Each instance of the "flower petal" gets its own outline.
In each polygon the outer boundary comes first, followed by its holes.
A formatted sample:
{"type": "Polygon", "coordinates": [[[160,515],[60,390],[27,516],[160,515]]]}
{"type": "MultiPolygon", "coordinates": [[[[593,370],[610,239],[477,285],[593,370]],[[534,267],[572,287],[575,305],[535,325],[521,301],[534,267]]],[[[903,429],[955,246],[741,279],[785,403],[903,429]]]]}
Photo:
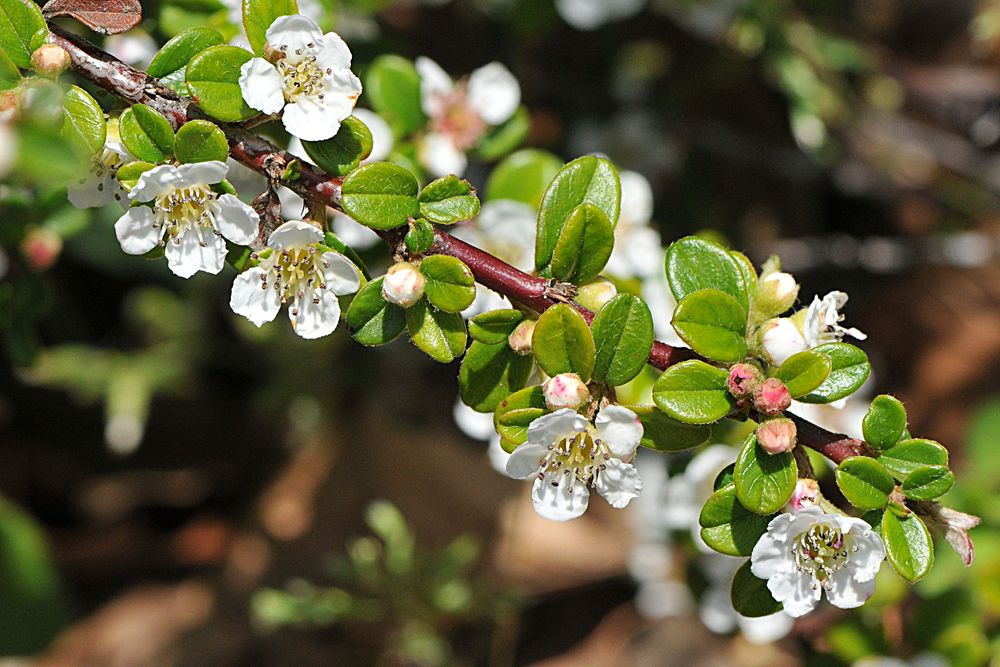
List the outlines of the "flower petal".
{"type": "Polygon", "coordinates": [[[783,571],[768,579],[767,586],[775,600],[783,604],[784,610],[787,614],[795,618],[802,616],[812,611],[822,594],[822,588],[809,576],[793,570],[783,571]]]}
{"type": "Polygon", "coordinates": [[[281,75],[273,65],[263,58],[252,58],[241,66],[239,83],[243,99],[249,107],[267,114],[274,114],[280,111],[285,103],[283,91],[283,80],[281,75]]]}
{"type": "Polygon", "coordinates": [[[83,209],[102,207],[115,199],[115,194],[122,194],[123,190],[108,170],[103,176],[98,176],[94,171],[88,171],[87,176],[68,186],[67,191],[68,200],[74,207],[83,209]]]}
{"type": "Polygon", "coordinates": [[[226,178],[229,168],[225,162],[219,161],[207,161],[182,164],[176,168],[177,174],[174,187],[181,188],[202,185],[209,185],[218,183],[226,178]]]}
{"type": "Polygon", "coordinates": [[[564,408],[535,419],[529,425],[527,433],[527,443],[545,446],[556,443],[563,439],[586,430],[587,420],[570,408],[564,408]]]}
{"type": "Polygon", "coordinates": [[[360,80],[354,73],[347,69],[336,69],[325,77],[325,85],[322,106],[330,113],[334,114],[338,120],[342,120],[351,114],[362,91],[362,85],[360,80]]]}
{"type": "Polygon", "coordinates": [[[838,522],[845,537],[852,550],[849,557],[848,565],[853,577],[859,581],[869,581],[876,577],[886,556],[884,544],[880,535],[861,519],[850,517],[837,517],[838,522]]]}
{"type": "Polygon", "coordinates": [[[256,211],[233,194],[222,194],[216,201],[217,210],[214,216],[215,225],[219,232],[228,240],[239,245],[248,245],[257,238],[259,221],[259,217],[256,211]]]}
{"type": "Polygon", "coordinates": [[[175,187],[180,178],[180,174],[176,166],[170,165],[160,165],[142,173],[139,177],[135,186],[129,191],[129,198],[134,201],[141,202],[150,201],[175,187]]]}
{"type": "Polygon", "coordinates": [[[461,176],[464,172],[467,165],[467,159],[464,153],[456,147],[454,143],[449,137],[436,133],[428,133],[418,147],[418,160],[433,176],[439,177],[451,174],[461,176]]]}
{"type": "Polygon", "coordinates": [[[864,581],[859,581],[853,577],[849,568],[841,568],[830,577],[826,591],[826,596],[830,603],[837,607],[844,609],[856,608],[862,605],[871,597],[875,590],[876,582],[874,578],[864,581]]]}
{"type": "Polygon", "coordinates": [[[426,57],[420,56],[415,59],[415,66],[420,78],[420,92],[423,111],[432,118],[441,114],[443,110],[442,98],[451,94],[454,87],[453,81],[445,71],[434,61],[426,57]]]}
{"type": "Polygon", "coordinates": [[[567,521],[581,516],[586,510],[589,503],[589,491],[586,485],[566,475],[561,476],[557,475],[546,475],[544,479],[536,479],[532,489],[532,500],[535,510],[541,517],[555,521],[567,521]]]}
{"type": "Polygon", "coordinates": [[[266,273],[261,267],[254,267],[238,275],[234,281],[231,292],[230,307],[235,313],[243,316],[259,327],[275,318],[280,308],[280,295],[273,285],[268,284],[266,288],[262,287],[266,273]]]}
{"type": "Polygon", "coordinates": [[[184,233],[166,242],[165,254],[168,261],[168,266],[173,273],[183,278],[189,278],[197,272],[202,271],[212,274],[217,274],[222,270],[227,250],[223,239],[209,230],[202,228],[188,230],[184,233]],[[200,239],[197,231],[201,231],[200,239]]]}
{"type": "Polygon", "coordinates": [[[323,267],[323,279],[329,291],[336,295],[344,295],[356,292],[360,287],[360,275],[358,270],[352,262],[338,252],[328,252],[323,254],[321,259],[329,265],[323,267]]]}
{"type": "Polygon", "coordinates": [[[115,224],[116,236],[124,252],[133,255],[141,255],[151,250],[158,244],[161,231],[153,226],[156,220],[153,212],[148,206],[135,206],[127,210],[118,220],[115,224]]]}
{"type": "Polygon", "coordinates": [[[614,509],[622,509],[628,505],[631,500],[639,496],[643,485],[637,470],[633,465],[620,461],[614,457],[604,462],[604,468],[598,474],[595,487],[598,492],[614,509]]]}
{"type": "Polygon", "coordinates": [[[295,51],[305,51],[310,48],[309,44],[317,44],[323,39],[323,34],[315,22],[303,15],[287,15],[276,18],[265,33],[266,41],[273,49],[292,56],[297,55],[295,51]]]}
{"type": "Polygon", "coordinates": [[[326,106],[311,98],[299,97],[296,101],[285,106],[282,118],[283,125],[290,134],[306,141],[320,141],[328,139],[336,135],[340,127],[342,118],[337,118],[337,114],[328,113],[326,106]]]}
{"type": "Polygon", "coordinates": [[[770,615],[759,617],[750,617],[738,616],[738,623],[742,634],[746,640],[753,644],[760,645],[772,643],[787,635],[791,630],[795,621],[786,613],[780,611],[770,615]]]}
{"type": "Polygon", "coordinates": [[[491,125],[499,125],[507,120],[513,115],[520,103],[521,93],[518,81],[506,67],[498,62],[492,62],[474,71],[469,78],[468,89],[468,99],[470,106],[476,110],[484,121],[491,125]]]}
{"type": "Polygon", "coordinates": [[[506,469],[506,475],[516,479],[528,479],[536,476],[540,469],[540,461],[548,454],[548,448],[543,445],[524,443],[516,448],[507,460],[506,469]]]}
{"type": "Polygon", "coordinates": [[[298,301],[298,314],[293,314],[293,308],[289,307],[289,318],[296,333],[304,339],[315,339],[328,335],[334,331],[339,323],[340,315],[340,306],[337,297],[330,290],[315,292],[319,302],[315,304],[312,299],[304,298],[298,301]]]}
{"type": "Polygon", "coordinates": [[[338,69],[336,68],[350,69],[352,60],[351,50],[341,36],[334,32],[329,32],[322,36],[316,43],[317,47],[314,54],[320,67],[338,69]]]}
{"type": "Polygon", "coordinates": [[[307,246],[323,240],[323,233],[315,226],[300,220],[291,220],[284,223],[271,233],[267,245],[277,250],[307,246]]]}
{"type": "Polygon", "coordinates": [[[612,453],[619,458],[627,459],[633,455],[640,442],[643,432],[643,427],[637,415],[629,409],[616,405],[610,405],[600,410],[596,418],[595,423],[598,437],[607,444],[612,453]]]}

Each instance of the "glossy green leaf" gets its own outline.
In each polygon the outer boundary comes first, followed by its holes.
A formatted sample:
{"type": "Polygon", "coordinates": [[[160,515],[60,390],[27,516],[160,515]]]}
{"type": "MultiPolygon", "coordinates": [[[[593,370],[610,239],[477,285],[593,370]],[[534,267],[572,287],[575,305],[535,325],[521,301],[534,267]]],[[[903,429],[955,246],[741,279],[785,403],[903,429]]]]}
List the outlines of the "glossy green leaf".
{"type": "Polygon", "coordinates": [[[229,146],[225,135],[221,129],[211,122],[204,120],[194,120],[186,122],[178,131],[174,141],[174,149],[177,159],[183,163],[189,163],[211,161],[215,160],[225,162],[228,156],[229,146]]]}
{"type": "Polygon", "coordinates": [[[551,271],[553,276],[560,280],[579,284],[595,278],[602,270],[610,257],[614,244],[614,233],[612,225],[602,210],[593,205],[584,203],[572,210],[559,232],[551,259],[551,271]]]}
{"type": "Polygon", "coordinates": [[[654,406],[627,406],[636,413],[643,425],[643,434],[640,442],[641,446],[658,451],[671,452],[686,450],[699,446],[707,442],[711,436],[712,430],[710,425],[694,424],[688,424],[672,419],[654,406]]]}
{"type": "Polygon", "coordinates": [[[902,517],[887,509],[883,514],[881,532],[888,560],[899,574],[906,580],[912,583],[924,577],[931,569],[934,559],[933,544],[928,530],[920,518],[914,512],[902,517]]]}
{"type": "Polygon", "coordinates": [[[710,241],[696,237],[686,237],[673,243],[668,247],[666,255],[666,273],[671,290],[678,302],[691,293],[708,288],[719,290],[736,299],[746,314],[749,302],[748,291],[743,272],[735,258],[723,247],[710,241]]]}
{"type": "Polygon", "coordinates": [[[878,395],[872,402],[868,411],[863,419],[862,426],[865,440],[872,446],[881,450],[890,448],[900,440],[906,427],[907,417],[905,409],[902,403],[894,397],[889,395],[878,395]]]}
{"type": "Polygon", "coordinates": [[[731,463],[718,473],[713,484],[713,490],[717,491],[726,486],[734,483],[735,471],[735,463],[731,463]]]}
{"type": "Polygon", "coordinates": [[[619,294],[607,302],[595,316],[591,325],[596,351],[593,379],[615,386],[621,385],[633,379],[643,368],[652,346],[654,338],[653,321],[647,305],[635,295],[619,294]]]}
{"type": "Polygon", "coordinates": [[[243,26],[248,40],[255,54],[262,55],[266,41],[266,31],[278,17],[289,15],[295,15],[299,13],[296,0],[243,0],[242,7],[243,26]]]}
{"type": "Polygon", "coordinates": [[[161,163],[174,153],[174,132],[169,122],[160,114],[144,104],[135,104],[124,111],[119,118],[119,128],[122,142],[129,152],[141,160],[153,163],[161,163]]]}
{"type": "Polygon", "coordinates": [[[416,217],[419,213],[419,203],[417,198],[418,184],[413,174],[404,168],[391,163],[382,162],[364,165],[350,173],[344,180],[342,186],[342,205],[346,213],[356,221],[373,229],[381,230],[394,228],[406,224],[410,217],[416,217]]]}
{"type": "Polygon", "coordinates": [[[792,355],[775,371],[775,376],[784,383],[793,398],[805,395],[821,386],[832,370],[832,362],[830,357],[812,350],[808,350],[792,355]]]}
{"type": "Polygon", "coordinates": [[[608,160],[591,156],[585,156],[568,163],[557,174],[543,196],[538,216],[535,247],[535,268],[542,271],[549,266],[561,230],[571,211],[581,204],[586,203],[596,206],[604,212],[613,228],[619,216],[621,188],[617,171],[608,160]]]}
{"type": "Polygon", "coordinates": [[[474,340],[462,361],[459,373],[460,396],[464,403],[475,410],[482,412],[493,412],[504,399],[514,392],[524,387],[533,366],[532,357],[515,353],[505,341],[497,344],[484,344],[474,340]]]}
{"type": "Polygon", "coordinates": [[[197,104],[209,115],[221,121],[230,122],[246,120],[259,114],[249,106],[244,102],[239,82],[241,66],[252,58],[253,54],[241,48],[227,45],[220,45],[208,48],[192,58],[185,69],[185,80],[197,104]]]}
{"type": "Polygon", "coordinates": [[[539,365],[548,375],[553,376],[562,373],[576,373],[585,382],[589,380],[593,371],[595,360],[595,344],[591,331],[583,317],[572,307],[567,304],[558,304],[546,310],[540,317],[535,326],[532,338],[532,350],[539,365]]]}
{"type": "Polygon", "coordinates": [[[225,40],[221,33],[213,28],[205,26],[199,26],[184,31],[171,39],[163,45],[150,63],[146,73],[157,78],[167,76],[184,68],[194,56],[211,47],[224,44],[225,40]]]}
{"type": "Polygon", "coordinates": [[[680,300],[673,315],[672,325],[682,339],[697,353],[710,359],[722,362],[735,362],[740,360],[746,355],[747,349],[746,337],[747,317],[745,308],[730,295],[717,289],[706,288],[688,294],[680,300]]]}
{"type": "Polygon", "coordinates": [[[383,345],[397,338],[406,327],[406,318],[404,309],[387,301],[382,294],[383,276],[365,284],[355,296],[346,314],[346,320],[351,330],[352,337],[361,344],[369,346],[383,345]]]}
{"type": "Polygon", "coordinates": [[[841,462],[836,470],[836,481],[845,498],[855,507],[862,510],[869,510],[880,509],[885,506],[894,487],[894,481],[892,476],[886,468],[876,460],[863,456],[852,456],[841,462]]]}
{"type": "Polygon", "coordinates": [[[863,351],[851,344],[839,343],[829,343],[815,347],[812,351],[828,356],[831,361],[831,370],[825,381],[813,391],[798,398],[801,402],[812,403],[829,403],[850,395],[862,386],[869,376],[871,369],[867,356],[863,351]]]}
{"type": "Polygon", "coordinates": [[[314,163],[329,174],[335,176],[344,176],[358,167],[361,161],[370,155],[373,145],[373,139],[370,129],[360,120],[352,115],[343,120],[337,133],[332,138],[321,141],[302,141],[303,148],[314,163]]]}
{"type": "Polygon", "coordinates": [[[46,24],[38,5],[28,0],[0,0],[0,46],[14,64],[23,69],[29,68],[31,64],[31,55],[34,50],[32,46],[32,41],[38,31],[47,31],[46,24]]]}
{"type": "Polygon", "coordinates": [[[758,514],[767,515],[775,513],[787,503],[795,489],[798,476],[798,469],[792,451],[770,455],[758,445],[756,436],[752,433],[744,443],[737,458],[734,473],[734,482],[739,500],[746,508],[758,514]]]}
{"type": "Polygon", "coordinates": [[[480,208],[480,203],[475,191],[468,181],[449,174],[430,183],[421,192],[418,197],[420,214],[429,221],[439,224],[451,224],[461,221],[470,219],[478,215],[480,208]]]}
{"type": "Polygon", "coordinates": [[[441,311],[432,307],[426,299],[405,310],[407,327],[412,340],[416,346],[436,361],[443,363],[449,363],[461,355],[465,349],[467,334],[465,322],[460,314],[441,311]]]}
{"type": "Polygon", "coordinates": [[[756,577],[751,570],[751,561],[746,561],[739,568],[733,578],[730,598],[735,610],[744,617],[757,618],[774,614],[783,609],[783,605],[775,600],[767,586],[767,580],[756,577]]]}
{"type": "MultiPolygon", "coordinates": [[[[62,135],[68,140],[91,155],[97,155],[103,150],[106,137],[106,121],[102,110],[95,100],[84,90],[76,86],[71,86],[65,92],[63,99],[63,116],[62,135]]],[[[1,21],[4,14],[0,14],[1,21]]]]}
{"type": "Polygon", "coordinates": [[[22,77],[18,68],[1,47],[0,50],[0,91],[13,89],[22,81],[22,77]]]}
{"type": "Polygon", "coordinates": [[[473,303],[476,294],[475,280],[469,268],[462,262],[456,258],[444,255],[432,255],[421,262],[419,269],[425,280],[425,296],[437,309],[452,313],[459,313],[473,303]]]}
{"type": "Polygon", "coordinates": [[[127,191],[135,186],[139,177],[143,173],[157,166],[148,162],[138,161],[133,161],[122,166],[118,169],[117,176],[118,180],[127,191]]]}
{"type": "Polygon", "coordinates": [[[557,174],[563,163],[559,158],[550,152],[538,149],[524,149],[511,154],[494,168],[485,189],[485,201],[506,199],[521,202],[537,209],[547,186],[557,174]]]}
{"type": "Polygon", "coordinates": [[[415,220],[410,223],[410,227],[405,236],[404,241],[408,250],[415,255],[420,255],[427,251],[433,244],[435,237],[434,227],[426,220],[421,218],[415,220]]]}
{"type": "Polygon", "coordinates": [[[759,515],[746,509],[738,499],[735,484],[730,484],[718,490],[706,501],[699,516],[700,532],[702,539],[714,550],[730,556],[749,556],[759,539],[766,531],[767,526],[772,517],[759,515]]]}
{"type": "Polygon", "coordinates": [[[520,106],[511,117],[501,125],[493,129],[487,134],[481,138],[475,149],[477,156],[483,161],[495,161],[521,145],[531,128],[531,120],[529,112],[524,106],[520,106]]]}
{"type": "Polygon", "coordinates": [[[727,371],[707,364],[698,360],[689,360],[669,367],[657,380],[653,388],[653,400],[660,409],[673,418],[686,423],[705,424],[715,422],[724,417],[733,408],[733,399],[726,388],[727,371]]]}
{"type": "Polygon", "coordinates": [[[422,129],[427,120],[421,106],[420,87],[420,77],[412,62],[396,55],[384,55],[375,59],[371,64],[364,79],[364,88],[366,98],[374,110],[388,122],[397,138],[404,137],[422,129]]]}
{"type": "Polygon", "coordinates": [[[491,345],[502,343],[507,343],[509,336],[523,319],[524,315],[521,311],[514,309],[502,309],[482,313],[471,319],[468,324],[469,333],[472,338],[482,343],[491,345]]]}
{"type": "Polygon", "coordinates": [[[753,264],[747,256],[738,251],[730,250],[729,254],[735,261],[743,277],[747,292],[747,294],[754,294],[756,290],[758,279],[757,273],[753,264]]]}
{"type": "Polygon", "coordinates": [[[943,465],[920,466],[909,474],[903,482],[902,489],[907,498],[918,500],[931,500],[947,493],[954,486],[955,477],[948,467],[943,465]]]}
{"type": "Polygon", "coordinates": [[[509,452],[526,440],[528,427],[533,420],[544,415],[548,412],[541,386],[535,385],[515,392],[500,402],[494,413],[494,426],[501,437],[501,443],[505,450],[509,452]]]}
{"type": "Polygon", "coordinates": [[[926,466],[948,466],[949,459],[947,450],[935,441],[923,439],[909,439],[900,442],[882,453],[878,459],[898,480],[904,480],[919,467],[926,466]]]}

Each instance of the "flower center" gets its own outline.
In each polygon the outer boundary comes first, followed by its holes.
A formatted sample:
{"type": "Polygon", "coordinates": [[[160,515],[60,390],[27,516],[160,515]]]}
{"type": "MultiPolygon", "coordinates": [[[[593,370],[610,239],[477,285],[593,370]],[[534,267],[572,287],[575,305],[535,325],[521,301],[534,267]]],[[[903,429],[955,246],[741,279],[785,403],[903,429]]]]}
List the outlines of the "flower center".
{"type": "Polygon", "coordinates": [[[214,221],[212,205],[216,198],[215,192],[206,184],[180,188],[175,188],[157,198],[155,206],[158,219],[157,225],[163,228],[162,234],[168,234],[176,243],[180,242],[179,237],[189,229],[194,229],[198,235],[201,247],[207,245],[202,236],[202,228],[212,229],[213,233],[218,234],[213,225],[214,221]]]}
{"type": "Polygon", "coordinates": [[[571,484],[578,480],[583,483],[589,485],[605,467],[605,463],[611,456],[607,446],[600,440],[594,438],[590,432],[581,432],[549,446],[549,452],[540,462],[539,478],[543,479],[546,475],[559,476],[559,480],[552,480],[553,486],[558,486],[563,479],[571,484]]]}
{"type": "Polygon", "coordinates": [[[846,566],[851,552],[857,551],[857,547],[847,547],[842,532],[835,527],[823,524],[816,524],[798,536],[793,543],[792,551],[798,571],[812,575],[823,586],[833,574],[846,566]]]}
{"type": "Polygon", "coordinates": [[[431,126],[435,132],[450,137],[455,145],[459,150],[465,151],[471,148],[476,144],[487,128],[486,124],[475,109],[469,105],[466,91],[464,86],[458,86],[452,92],[441,96],[441,105],[443,110],[437,117],[432,119],[431,126]]]}
{"type": "Polygon", "coordinates": [[[292,60],[286,57],[281,59],[277,62],[278,69],[283,78],[283,86],[286,97],[290,100],[294,100],[300,96],[311,97],[316,97],[321,100],[324,98],[325,76],[332,73],[331,67],[324,70],[320,67],[314,55],[306,55],[292,60]]]}
{"type": "Polygon", "coordinates": [[[266,290],[270,285],[277,291],[283,304],[291,303],[291,314],[297,316],[302,302],[307,299],[314,304],[320,304],[320,298],[317,290],[324,290],[328,287],[323,278],[323,270],[330,267],[330,263],[323,258],[323,254],[314,247],[282,249],[269,257],[270,263],[262,277],[262,289],[266,290]]]}

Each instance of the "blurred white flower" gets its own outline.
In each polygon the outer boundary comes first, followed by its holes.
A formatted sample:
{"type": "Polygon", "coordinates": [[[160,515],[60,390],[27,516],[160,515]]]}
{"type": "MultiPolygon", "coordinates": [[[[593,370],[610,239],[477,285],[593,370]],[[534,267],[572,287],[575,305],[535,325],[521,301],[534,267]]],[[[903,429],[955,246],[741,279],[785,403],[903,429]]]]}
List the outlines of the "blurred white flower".
{"type": "Polygon", "coordinates": [[[146,32],[140,29],[133,29],[125,33],[108,36],[104,43],[104,49],[123,62],[131,66],[143,69],[147,67],[159,49],[156,40],[146,32]]]}
{"type": "Polygon", "coordinates": [[[785,636],[791,629],[795,620],[782,610],[763,617],[751,618],[739,614],[732,605],[730,587],[734,575],[743,560],[719,554],[707,554],[698,561],[709,581],[709,586],[699,601],[698,614],[701,621],[710,630],[718,634],[726,634],[738,630],[752,644],[765,644],[773,642],[785,636]]]}
{"type": "Polygon", "coordinates": [[[609,22],[628,18],[640,12],[647,0],[555,0],[556,9],[562,18],[570,25],[579,30],[594,30],[609,22]]]}
{"type": "Polygon", "coordinates": [[[463,403],[460,397],[456,397],[456,401],[453,410],[453,417],[457,426],[467,436],[472,439],[488,442],[488,451],[489,459],[494,470],[502,474],[506,474],[506,467],[510,454],[503,450],[500,443],[500,436],[495,431],[493,421],[493,413],[486,413],[478,412],[463,403]]]}
{"type": "Polygon", "coordinates": [[[95,208],[103,206],[113,201],[118,201],[124,206],[128,205],[126,201],[127,195],[117,178],[118,167],[129,158],[128,152],[121,143],[109,136],[101,153],[92,157],[87,166],[88,172],[78,179],[69,183],[67,187],[68,200],[75,208],[95,208]]]}
{"type": "Polygon", "coordinates": [[[648,181],[639,173],[625,170],[620,173],[622,189],[620,213],[615,230],[615,245],[604,272],[619,278],[638,278],[645,279],[664,273],[664,253],[659,232],[650,225],[653,208],[653,193],[648,181]]]}
{"type": "Polygon", "coordinates": [[[928,652],[924,652],[914,656],[908,660],[887,656],[869,656],[856,661],[852,665],[852,667],[949,667],[951,663],[947,659],[940,655],[928,652]]]}
{"type": "MultiPolygon", "coordinates": [[[[299,14],[308,18],[318,24],[323,20],[324,9],[321,0],[298,0],[297,4],[299,14]]],[[[243,23],[242,10],[243,0],[220,0],[226,10],[228,21],[235,26],[242,27],[243,23]]],[[[241,30],[240,38],[245,41],[245,36],[241,30]]],[[[246,42],[248,48],[248,42],[246,42]]]]}
{"type": "Polygon", "coordinates": [[[6,122],[0,121],[0,178],[6,176],[11,170],[17,161],[19,152],[19,137],[11,125],[6,122]]]}
{"type": "Polygon", "coordinates": [[[700,537],[699,515],[705,502],[713,493],[714,481],[723,468],[735,461],[737,452],[733,447],[720,444],[713,444],[700,451],[688,464],[682,473],[669,477],[666,481],[661,505],[663,513],[662,524],[665,528],[673,530],[690,530],[694,542],[704,552],[713,553],[700,537]]]}

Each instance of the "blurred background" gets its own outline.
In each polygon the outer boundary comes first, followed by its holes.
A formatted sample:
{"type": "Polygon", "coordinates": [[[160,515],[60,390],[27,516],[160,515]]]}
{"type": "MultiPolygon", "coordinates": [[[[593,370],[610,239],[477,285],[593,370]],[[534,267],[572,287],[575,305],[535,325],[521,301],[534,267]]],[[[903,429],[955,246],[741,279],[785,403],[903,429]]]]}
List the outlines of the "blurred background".
{"type": "MultiPolygon", "coordinates": [[[[350,42],[359,72],[377,55],[430,56],[456,78],[497,59],[518,78],[531,125],[523,144],[569,158],[598,151],[645,180],[654,206],[634,220],[669,241],[694,232],[714,234],[760,263],[775,253],[802,283],[802,301],[838,288],[849,293],[848,324],[865,331],[875,374],[864,396],[891,391],[907,403],[912,433],[941,441],[950,451],[960,481],[943,502],[985,518],[974,534],[978,559],[968,570],[944,544],[930,577],[911,588],[885,567],[875,599],[853,613],[826,606],[806,618],[741,619],[728,604],[728,582],[739,561],[704,553],[691,531],[715,473],[734,458],[740,433],[716,433],[717,446],[670,456],[640,451],[644,497],[623,513],[597,502],[579,521],[553,525],[535,516],[525,487],[493,470],[486,431],[456,405],[456,366],[438,366],[403,340],[372,350],[353,343],[344,328],[322,341],[302,341],[280,322],[258,330],[228,310],[231,273],[177,280],[163,262],[125,256],[110,230],[121,209],[75,210],[47,176],[59,161],[40,137],[21,136],[22,159],[0,186],[0,651],[0,665],[74,666],[323,665],[914,665],[1000,665],[1000,334],[1000,2],[989,0],[341,0],[314,0],[313,12],[350,42]]],[[[191,25],[210,24],[236,36],[232,10],[216,0],[145,2],[141,27],[105,42],[119,57],[142,66],[165,39],[191,25]]],[[[863,396],[842,411],[820,410],[810,417],[851,433],[867,406],[863,396]]],[[[493,162],[472,160],[465,175],[485,192],[493,162]]],[[[373,267],[385,266],[387,255],[378,246],[363,252],[373,267]]]]}

